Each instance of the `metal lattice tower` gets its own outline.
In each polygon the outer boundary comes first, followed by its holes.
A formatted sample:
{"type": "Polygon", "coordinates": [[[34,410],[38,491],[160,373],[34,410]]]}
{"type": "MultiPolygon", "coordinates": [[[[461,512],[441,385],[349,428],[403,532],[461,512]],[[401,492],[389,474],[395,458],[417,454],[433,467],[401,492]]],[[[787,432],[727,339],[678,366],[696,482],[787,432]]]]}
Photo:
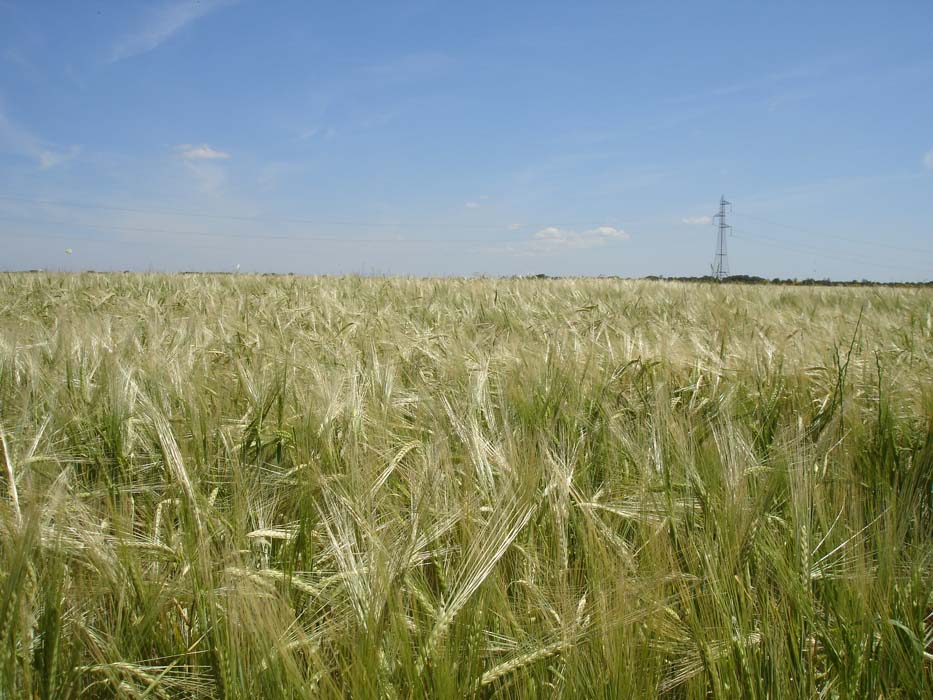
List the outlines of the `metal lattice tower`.
{"type": "Polygon", "coordinates": [[[727,240],[728,229],[733,228],[726,223],[726,205],[731,207],[731,203],[725,200],[724,196],[721,196],[720,205],[718,214],[714,215],[713,220],[718,219],[718,231],[716,252],[712,266],[712,274],[717,280],[721,280],[729,275],[729,270],[727,250],[727,240]]]}

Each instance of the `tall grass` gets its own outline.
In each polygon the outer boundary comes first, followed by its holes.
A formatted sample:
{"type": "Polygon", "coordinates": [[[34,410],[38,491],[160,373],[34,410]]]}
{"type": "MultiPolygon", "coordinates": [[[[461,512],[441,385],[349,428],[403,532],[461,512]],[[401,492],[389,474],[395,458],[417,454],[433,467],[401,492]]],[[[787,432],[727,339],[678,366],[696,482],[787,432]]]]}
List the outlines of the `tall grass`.
{"type": "Polygon", "coordinates": [[[933,294],[928,290],[714,286],[610,280],[450,280],[33,274],[0,276],[0,698],[604,697],[917,697],[933,695],[933,294]]]}

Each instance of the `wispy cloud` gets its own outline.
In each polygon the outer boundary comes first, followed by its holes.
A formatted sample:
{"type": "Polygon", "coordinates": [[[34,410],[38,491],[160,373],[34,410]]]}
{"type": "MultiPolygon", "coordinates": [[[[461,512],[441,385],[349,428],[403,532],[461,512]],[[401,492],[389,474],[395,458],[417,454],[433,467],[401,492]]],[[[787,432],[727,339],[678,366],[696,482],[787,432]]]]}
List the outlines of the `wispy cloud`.
{"type": "Polygon", "coordinates": [[[630,237],[628,233],[621,229],[609,226],[603,226],[581,231],[577,231],[552,226],[539,230],[529,238],[493,248],[486,252],[516,255],[528,255],[532,256],[554,254],[569,250],[578,250],[589,249],[603,246],[613,242],[628,240],[630,237]]]}
{"type": "Polygon", "coordinates": [[[16,123],[6,115],[0,107],[0,150],[33,160],[43,170],[49,169],[73,159],[81,153],[81,147],[76,145],[62,148],[49,143],[25,127],[16,123]]]}
{"type": "Polygon", "coordinates": [[[364,68],[365,73],[383,80],[398,81],[404,81],[425,79],[437,76],[446,71],[452,64],[452,59],[445,54],[436,52],[421,52],[406,55],[377,65],[372,65],[364,68]]]}
{"type": "Polygon", "coordinates": [[[226,170],[222,167],[211,162],[193,161],[185,161],[184,166],[194,178],[199,188],[205,194],[212,195],[218,195],[224,187],[227,177],[226,170]]]}
{"type": "Polygon", "coordinates": [[[464,206],[468,209],[478,209],[483,206],[482,202],[486,202],[490,199],[489,195],[485,194],[480,195],[474,200],[467,201],[464,206]]]}
{"type": "Polygon", "coordinates": [[[188,144],[183,144],[175,147],[175,151],[182,160],[186,169],[194,178],[203,193],[214,196],[220,193],[226,183],[227,171],[219,162],[232,158],[229,153],[214,148],[207,144],[194,145],[188,144]]]}
{"type": "Polygon", "coordinates": [[[275,189],[281,184],[289,181],[293,181],[307,171],[308,163],[304,161],[275,161],[264,164],[258,171],[256,177],[256,182],[259,188],[264,191],[270,191],[275,189]]]}
{"type": "Polygon", "coordinates": [[[333,139],[337,134],[337,129],[334,127],[324,127],[315,125],[302,129],[298,132],[299,139],[303,141],[307,141],[312,139],[329,140],[333,139]]]}
{"type": "Polygon", "coordinates": [[[36,75],[38,72],[34,64],[17,48],[13,46],[7,46],[2,53],[2,57],[5,61],[14,65],[22,71],[30,75],[36,75]]]}
{"type": "Polygon", "coordinates": [[[710,85],[699,91],[694,90],[668,97],[664,103],[676,108],[664,114],[659,114],[653,121],[650,131],[662,131],[676,128],[685,124],[704,120],[739,103],[751,105],[773,112],[816,96],[825,95],[828,89],[838,90],[843,83],[865,82],[864,77],[855,75],[851,70],[855,56],[850,54],[836,54],[794,65],[782,70],[751,76],[746,79],[726,84],[710,85]]]}
{"type": "Polygon", "coordinates": [[[183,159],[188,160],[225,160],[231,157],[229,153],[215,149],[207,144],[194,145],[188,144],[176,145],[176,150],[183,159]]]}
{"type": "Polygon", "coordinates": [[[322,132],[322,128],[318,126],[312,126],[300,130],[298,134],[299,139],[303,141],[313,138],[322,132]]]}
{"type": "Polygon", "coordinates": [[[712,221],[712,217],[707,215],[708,216],[702,216],[686,217],[681,220],[683,224],[692,225],[701,225],[710,224],[712,221]]]}
{"type": "Polygon", "coordinates": [[[927,151],[923,159],[924,166],[928,169],[933,169],[933,148],[932,150],[927,151]]]}
{"type": "Polygon", "coordinates": [[[146,53],[157,48],[172,37],[193,23],[220,8],[232,4],[235,0],[178,0],[171,2],[167,2],[151,8],[146,14],[137,28],[116,42],[111,53],[111,61],[116,62],[146,53]]]}
{"type": "Polygon", "coordinates": [[[39,165],[41,169],[48,169],[69,161],[75,158],[80,154],[82,150],[81,146],[74,145],[62,150],[55,150],[45,149],[40,151],[37,155],[39,165]]]}
{"type": "Polygon", "coordinates": [[[854,55],[846,54],[834,54],[789,66],[782,70],[773,71],[726,84],[711,86],[700,92],[694,92],[672,96],[668,101],[673,104],[701,101],[716,100],[733,96],[760,93],[766,94],[777,88],[790,84],[798,87],[802,81],[819,81],[830,75],[834,76],[851,64],[854,55]]]}

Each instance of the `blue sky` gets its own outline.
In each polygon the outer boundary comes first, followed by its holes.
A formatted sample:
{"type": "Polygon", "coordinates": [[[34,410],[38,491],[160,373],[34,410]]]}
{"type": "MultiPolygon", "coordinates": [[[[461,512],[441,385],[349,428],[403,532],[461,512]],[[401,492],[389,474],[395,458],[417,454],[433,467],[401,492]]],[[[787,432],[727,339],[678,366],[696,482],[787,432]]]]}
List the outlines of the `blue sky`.
{"type": "Polygon", "coordinates": [[[729,251],[732,272],[767,276],[894,279],[933,279],[933,2],[730,3],[370,2],[315,3],[294,1],[0,2],[0,268],[291,271],[300,273],[690,275],[709,272],[716,232],[709,220],[722,193],[734,203],[729,251]]]}

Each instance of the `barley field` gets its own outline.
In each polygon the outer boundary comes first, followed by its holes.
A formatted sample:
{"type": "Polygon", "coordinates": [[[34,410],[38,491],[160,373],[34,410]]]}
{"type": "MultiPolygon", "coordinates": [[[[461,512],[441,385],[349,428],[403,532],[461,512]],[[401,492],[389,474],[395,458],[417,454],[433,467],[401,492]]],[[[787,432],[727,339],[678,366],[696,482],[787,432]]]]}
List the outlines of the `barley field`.
{"type": "Polygon", "coordinates": [[[538,280],[36,273],[0,275],[0,698],[814,698],[914,698],[933,694],[933,289],[813,288],[584,279],[538,280]]]}

